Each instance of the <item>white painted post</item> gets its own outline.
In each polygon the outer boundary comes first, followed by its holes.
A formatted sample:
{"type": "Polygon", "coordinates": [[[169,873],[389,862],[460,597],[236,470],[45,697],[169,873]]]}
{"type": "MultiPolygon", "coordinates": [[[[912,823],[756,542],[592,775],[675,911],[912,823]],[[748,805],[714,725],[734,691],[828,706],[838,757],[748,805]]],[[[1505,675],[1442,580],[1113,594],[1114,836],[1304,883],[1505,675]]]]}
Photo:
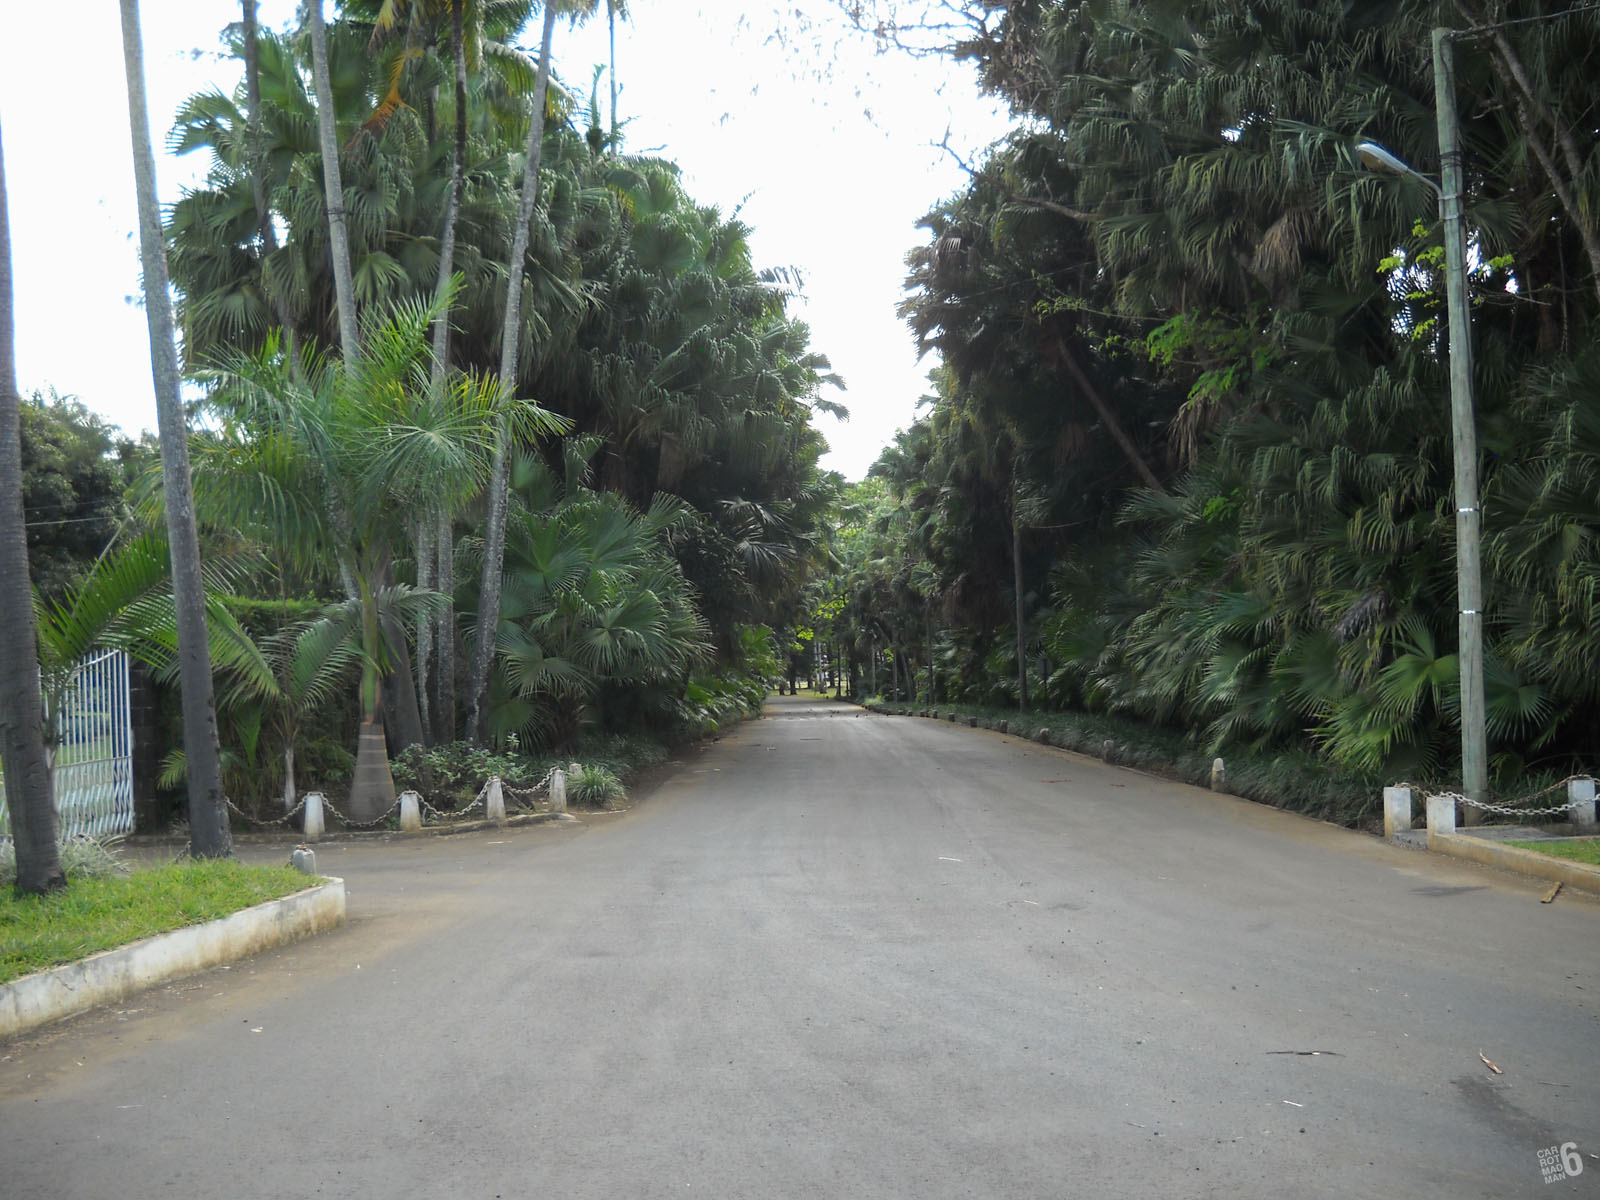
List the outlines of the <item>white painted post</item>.
{"type": "Polygon", "coordinates": [[[400,811],[400,828],[403,833],[419,833],[423,829],[420,808],[420,794],[413,790],[406,790],[399,795],[400,811]]]}
{"type": "Polygon", "coordinates": [[[1568,797],[1573,806],[1570,810],[1572,823],[1580,833],[1591,834],[1597,832],[1596,792],[1596,781],[1592,778],[1570,780],[1568,786],[1568,797]]]}
{"type": "Polygon", "coordinates": [[[565,813],[567,809],[566,781],[567,776],[565,771],[558,768],[552,772],[550,784],[550,809],[552,813],[565,813]]]}
{"type": "Polygon", "coordinates": [[[1224,759],[1220,757],[1215,757],[1212,764],[1210,786],[1212,791],[1227,792],[1227,773],[1224,759]]]}
{"type": "Polygon", "coordinates": [[[506,817],[502,779],[496,775],[489,780],[485,797],[486,813],[487,819],[498,825],[505,825],[506,817]]]}
{"type": "Polygon", "coordinates": [[[1384,815],[1384,835],[1387,841],[1394,841],[1398,832],[1411,830],[1413,797],[1411,788],[1403,786],[1386,786],[1383,793],[1384,815]]]}
{"type": "Polygon", "coordinates": [[[1454,794],[1427,796],[1426,813],[1427,829],[1430,837],[1434,834],[1454,834],[1456,830],[1456,808],[1457,800],[1454,794]]]}
{"type": "Polygon", "coordinates": [[[317,842],[323,834],[325,827],[323,807],[325,798],[321,792],[311,792],[305,798],[303,833],[307,842],[317,842]]]}

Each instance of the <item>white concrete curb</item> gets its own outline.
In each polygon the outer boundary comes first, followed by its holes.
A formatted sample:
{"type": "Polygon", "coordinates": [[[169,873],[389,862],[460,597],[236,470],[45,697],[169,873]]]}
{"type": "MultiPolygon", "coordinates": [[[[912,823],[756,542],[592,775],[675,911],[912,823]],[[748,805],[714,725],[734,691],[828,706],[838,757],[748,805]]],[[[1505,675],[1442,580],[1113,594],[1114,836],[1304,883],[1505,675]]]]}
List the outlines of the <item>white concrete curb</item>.
{"type": "Polygon", "coordinates": [[[0,1038],[13,1036],[106,1003],[118,1001],[139,990],[240,959],[336,927],[346,919],[346,893],[343,879],[329,878],[320,885],[210,921],[161,934],[52,969],[24,976],[0,987],[0,1038]]]}
{"type": "Polygon", "coordinates": [[[1440,831],[1430,827],[1427,837],[1427,846],[1430,851],[1467,859],[1489,866],[1562,883],[1572,887],[1600,894],[1600,868],[1575,860],[1541,853],[1484,838],[1440,831]]]}

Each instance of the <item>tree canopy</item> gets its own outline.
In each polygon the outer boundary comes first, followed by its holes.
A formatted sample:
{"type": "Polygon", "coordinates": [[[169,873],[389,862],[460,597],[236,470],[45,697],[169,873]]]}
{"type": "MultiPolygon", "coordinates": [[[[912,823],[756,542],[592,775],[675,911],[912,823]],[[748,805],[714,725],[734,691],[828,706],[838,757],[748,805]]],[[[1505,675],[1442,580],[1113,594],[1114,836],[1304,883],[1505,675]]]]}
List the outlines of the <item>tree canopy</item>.
{"type": "Polygon", "coordinates": [[[1443,255],[1434,193],[1419,175],[1380,175],[1362,166],[1355,146],[1377,140],[1423,175],[1438,175],[1430,28],[1454,29],[1463,143],[1485,530],[1488,725],[1497,780],[1570,766],[1591,742],[1600,716],[1594,679],[1572,667],[1598,651],[1594,490],[1574,486],[1591,457],[1600,280],[1593,215],[1597,205],[1594,94],[1578,67],[1600,36],[1598,15],[1585,5],[1294,3],[1030,3],[851,6],[862,26],[908,48],[966,58],[1015,115],[1014,130],[968,168],[969,184],[928,212],[925,240],[910,253],[903,314],[924,349],[940,355],[929,412],[874,467],[898,506],[856,574],[857,637],[932,606],[944,660],[935,686],[970,699],[1016,699],[1014,613],[1022,610],[1031,671],[1047,702],[1181,726],[1203,747],[1313,745],[1350,770],[1445,778],[1455,769],[1458,677],[1443,255]],[[918,564],[896,592],[877,563],[918,564]]]}

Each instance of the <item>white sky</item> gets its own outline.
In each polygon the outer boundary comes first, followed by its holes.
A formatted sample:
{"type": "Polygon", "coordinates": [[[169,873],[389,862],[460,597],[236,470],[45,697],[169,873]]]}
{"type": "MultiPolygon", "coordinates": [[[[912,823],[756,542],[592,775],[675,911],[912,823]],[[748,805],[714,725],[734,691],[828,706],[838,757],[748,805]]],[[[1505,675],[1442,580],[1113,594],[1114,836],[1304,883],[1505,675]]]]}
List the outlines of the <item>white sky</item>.
{"type": "MultiPolygon", "coordinates": [[[[696,4],[633,0],[633,22],[619,26],[617,55],[628,150],[652,150],[679,163],[694,198],[731,212],[741,204],[759,266],[796,266],[807,282],[800,313],[848,386],[849,423],[818,418],[832,449],[823,465],[859,479],[896,430],[910,424],[932,360],[917,363],[908,332],[894,314],[904,276],[903,255],[921,239],[915,220],[963,182],[958,168],[937,145],[946,133],[965,157],[1004,131],[1004,123],[964,75],[946,63],[917,63],[826,34],[774,42],[765,13],[739,21],[701,15],[696,4]]],[[[0,101],[14,260],[18,377],[22,391],[54,387],[131,432],[156,425],[144,313],[133,301],[140,275],[120,33],[115,5],[73,28],[69,70],[60,56],[60,16],[48,5],[28,4],[11,16],[0,52],[0,101]]],[[[144,1],[146,71],[161,199],[169,204],[205,170],[198,156],[178,161],[159,153],[181,99],[215,81],[231,89],[240,68],[216,54],[220,30],[240,14],[234,0],[144,1]]],[[[556,59],[566,84],[581,91],[607,53],[603,14],[585,30],[557,26],[556,59]]],[[[262,24],[282,29],[293,14],[293,0],[261,0],[262,24]]],[[[783,11],[829,14],[827,0],[790,0],[783,11]]],[[[522,42],[536,43],[536,24],[522,42]]]]}

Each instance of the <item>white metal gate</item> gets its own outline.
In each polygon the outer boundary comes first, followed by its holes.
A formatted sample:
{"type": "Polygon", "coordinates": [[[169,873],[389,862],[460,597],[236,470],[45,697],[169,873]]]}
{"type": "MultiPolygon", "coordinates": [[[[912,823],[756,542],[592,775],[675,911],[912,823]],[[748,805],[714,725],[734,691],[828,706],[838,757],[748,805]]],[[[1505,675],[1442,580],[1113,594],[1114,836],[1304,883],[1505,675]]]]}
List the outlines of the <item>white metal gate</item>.
{"type": "MultiPolygon", "coordinates": [[[[132,832],[134,819],[129,663],[126,652],[111,650],[94,653],[80,663],[67,682],[58,708],[54,765],[54,792],[60,838],[82,834],[102,836],[132,832]]],[[[5,810],[0,807],[0,834],[10,833],[5,810]]],[[[4,783],[0,779],[0,801],[4,800],[4,783]]]]}

